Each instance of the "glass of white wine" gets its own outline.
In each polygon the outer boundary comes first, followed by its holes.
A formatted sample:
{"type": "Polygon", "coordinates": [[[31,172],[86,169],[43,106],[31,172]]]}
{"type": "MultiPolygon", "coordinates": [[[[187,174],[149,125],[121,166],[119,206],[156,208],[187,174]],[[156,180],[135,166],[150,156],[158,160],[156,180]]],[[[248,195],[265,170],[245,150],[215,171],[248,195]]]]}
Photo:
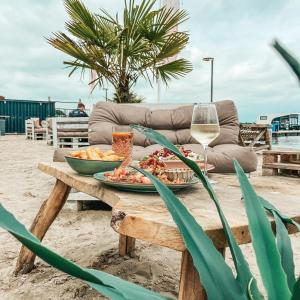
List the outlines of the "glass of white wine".
{"type": "Polygon", "coordinates": [[[220,132],[220,128],[215,104],[211,103],[199,103],[194,105],[192,120],[191,125],[191,133],[192,137],[198,141],[199,143],[203,145],[204,149],[204,154],[205,166],[204,173],[207,177],[207,149],[209,144],[218,136],[220,132]]]}

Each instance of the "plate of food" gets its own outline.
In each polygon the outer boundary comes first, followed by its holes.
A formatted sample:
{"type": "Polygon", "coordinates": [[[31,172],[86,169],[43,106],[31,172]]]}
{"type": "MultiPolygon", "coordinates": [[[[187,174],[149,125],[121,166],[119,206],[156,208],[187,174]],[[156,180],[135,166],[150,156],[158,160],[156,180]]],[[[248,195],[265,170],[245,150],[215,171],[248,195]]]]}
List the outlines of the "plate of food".
{"type": "Polygon", "coordinates": [[[103,151],[98,148],[94,147],[90,147],[85,150],[70,151],[69,155],[65,155],[65,159],[72,169],[81,175],[86,176],[91,176],[96,173],[99,172],[111,171],[120,166],[124,160],[124,158],[117,155],[114,151],[110,150],[106,151],[103,151]]]}
{"type": "MultiPolygon", "coordinates": [[[[118,189],[124,191],[136,192],[149,193],[153,193],[157,192],[155,187],[150,180],[146,176],[133,169],[129,169],[119,168],[112,171],[106,172],[102,172],[94,174],[94,178],[98,180],[104,184],[118,189]]],[[[193,186],[199,182],[199,179],[194,176],[186,181],[182,179],[169,179],[168,175],[164,173],[161,173],[155,176],[168,186],[171,190],[176,191],[193,186]]]]}
{"type": "MultiPolygon", "coordinates": [[[[139,164],[141,168],[147,168],[149,165],[151,168],[162,167],[166,169],[191,169],[183,162],[169,150],[165,148],[160,149],[162,150],[158,150],[149,155],[144,157],[142,161],[139,164]]],[[[203,156],[196,153],[190,150],[186,149],[182,146],[178,146],[178,148],[183,155],[188,158],[196,162],[203,172],[205,165],[203,156]]],[[[210,164],[207,164],[207,171],[214,169],[214,166],[210,164]]]]}

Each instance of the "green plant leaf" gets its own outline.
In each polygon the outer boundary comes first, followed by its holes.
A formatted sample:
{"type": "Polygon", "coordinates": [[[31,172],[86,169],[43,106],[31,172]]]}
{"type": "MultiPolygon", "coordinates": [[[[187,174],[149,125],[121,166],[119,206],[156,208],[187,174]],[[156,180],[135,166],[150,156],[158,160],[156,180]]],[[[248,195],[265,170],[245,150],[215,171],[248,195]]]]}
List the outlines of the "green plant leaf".
{"type": "Polygon", "coordinates": [[[288,223],[294,225],[300,232],[300,225],[292,219],[287,216],[283,215],[279,210],[266,200],[259,196],[257,196],[260,201],[264,207],[274,218],[276,223],[276,227],[277,247],[281,257],[282,266],[287,276],[288,284],[291,291],[293,290],[293,286],[295,283],[295,269],[293,259],[293,253],[290,240],[284,223],[288,223]]]}
{"type": "Polygon", "coordinates": [[[291,242],[286,228],[279,215],[274,211],[273,212],[272,210],[276,225],[276,242],[278,250],[280,254],[282,267],[285,272],[287,279],[288,285],[291,292],[293,291],[293,288],[296,281],[295,276],[295,267],[293,259],[293,252],[291,242]]]}
{"type": "Polygon", "coordinates": [[[144,134],[147,138],[168,149],[181,160],[192,169],[201,181],[203,185],[208,192],[211,198],[215,204],[223,226],[225,235],[226,236],[235,266],[237,274],[237,278],[241,285],[245,294],[249,289],[249,284],[251,280],[250,290],[251,288],[251,295],[253,295],[253,299],[263,299],[262,295],[258,290],[256,281],[250,270],[249,266],[243,254],[235,240],[230,227],[224,215],[220,206],[219,201],[211,185],[198,166],[195,162],[183,156],[176,146],[175,146],[167,139],[159,133],[149,128],[137,125],[131,125],[131,127],[140,132],[144,134]]]}
{"type": "Polygon", "coordinates": [[[258,196],[258,198],[262,203],[265,209],[267,209],[272,215],[275,211],[277,214],[281,219],[284,223],[288,223],[293,225],[297,227],[298,231],[300,231],[300,224],[299,224],[295,221],[287,216],[286,216],[279,211],[279,210],[266,200],[260,196],[258,196]]]}
{"type": "Polygon", "coordinates": [[[202,283],[207,293],[208,299],[220,300],[231,299],[247,299],[246,295],[242,289],[238,281],[235,279],[231,270],[204,231],[187,209],[171,190],[161,182],[156,177],[142,169],[134,167],[137,170],[149,178],[155,186],[161,197],[163,199],[179,230],[187,248],[193,258],[193,263],[199,274],[202,283]]]}
{"type": "Polygon", "coordinates": [[[234,166],[239,180],[243,195],[248,219],[252,242],[261,276],[268,295],[268,299],[277,300],[286,300],[290,299],[291,295],[287,282],[287,277],[281,265],[280,255],[277,249],[273,233],[262,204],[259,200],[247,177],[237,161],[234,161],[234,166]]]}
{"type": "Polygon", "coordinates": [[[84,281],[99,292],[104,295],[112,299],[121,300],[130,299],[134,300],[138,299],[142,299],[146,300],[150,299],[157,300],[162,300],[166,298],[158,294],[134,284],[121,279],[112,275],[96,270],[83,268],[59,255],[42,245],[38,239],[29,232],[26,229],[23,224],[19,223],[14,216],[10,213],[0,204],[0,227],[6,230],[10,233],[24,245],[46,262],[59,270],[84,281]]]}
{"type": "Polygon", "coordinates": [[[300,298],[300,278],[299,276],[294,286],[293,292],[291,300],[299,300],[300,298]]]}
{"type": "Polygon", "coordinates": [[[296,75],[299,81],[300,81],[300,64],[298,59],[292,54],[283,47],[279,41],[275,40],[272,45],[283,58],[291,68],[296,75]]]}

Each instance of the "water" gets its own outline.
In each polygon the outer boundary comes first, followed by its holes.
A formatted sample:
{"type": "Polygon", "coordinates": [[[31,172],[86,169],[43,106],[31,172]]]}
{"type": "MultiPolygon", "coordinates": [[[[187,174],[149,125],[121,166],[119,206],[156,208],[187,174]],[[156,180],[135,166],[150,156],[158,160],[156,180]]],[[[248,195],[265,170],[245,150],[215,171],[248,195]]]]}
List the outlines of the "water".
{"type": "Polygon", "coordinates": [[[277,141],[273,138],[272,143],[273,149],[280,148],[285,148],[296,149],[300,150],[300,136],[280,136],[282,137],[278,137],[277,141]]]}

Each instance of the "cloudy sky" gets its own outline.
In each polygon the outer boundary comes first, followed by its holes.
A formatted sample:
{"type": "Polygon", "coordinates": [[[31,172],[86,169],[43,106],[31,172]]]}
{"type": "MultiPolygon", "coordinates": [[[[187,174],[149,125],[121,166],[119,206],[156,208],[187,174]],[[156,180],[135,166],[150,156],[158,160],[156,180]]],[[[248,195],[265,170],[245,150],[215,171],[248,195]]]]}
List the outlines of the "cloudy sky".
{"type": "MultiPolygon", "coordinates": [[[[274,0],[270,1],[254,0],[181,0],[181,7],[188,11],[190,18],[181,29],[190,31],[190,44],[180,55],[193,62],[194,70],[183,79],[172,82],[167,89],[162,88],[162,102],[194,102],[209,101],[210,93],[210,64],[201,61],[203,56],[214,56],[215,62],[214,99],[232,99],[236,101],[242,122],[255,120],[257,115],[264,112],[300,112],[300,88],[296,79],[285,64],[270,46],[271,41],[276,37],[289,49],[300,57],[300,0],[274,0]]],[[[62,63],[66,56],[46,43],[45,38],[53,32],[64,29],[64,23],[67,19],[62,0],[39,1],[35,0],[0,0],[0,94],[11,99],[23,99],[46,100],[48,96],[57,101],[76,101],[81,98],[90,106],[98,100],[104,100],[104,90],[96,89],[92,96],[87,85],[89,77],[80,80],[79,74],[68,78],[68,72],[62,63]]],[[[84,3],[95,12],[101,7],[113,13],[119,11],[123,6],[123,0],[84,0],[84,3]]],[[[155,102],[157,91],[140,81],[135,88],[136,93],[144,96],[147,102],[155,102]]]]}

